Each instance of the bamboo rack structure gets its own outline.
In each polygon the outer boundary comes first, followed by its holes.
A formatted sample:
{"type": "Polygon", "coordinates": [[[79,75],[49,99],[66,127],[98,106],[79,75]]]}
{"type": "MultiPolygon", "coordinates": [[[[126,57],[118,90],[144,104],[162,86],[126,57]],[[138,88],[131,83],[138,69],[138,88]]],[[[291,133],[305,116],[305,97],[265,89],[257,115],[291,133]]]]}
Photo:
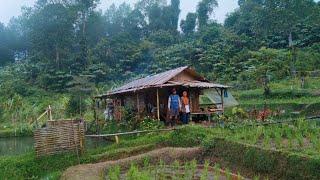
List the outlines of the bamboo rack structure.
{"type": "Polygon", "coordinates": [[[69,151],[74,151],[78,153],[83,151],[84,147],[84,133],[85,135],[84,120],[52,120],[47,122],[47,127],[38,129],[34,132],[35,146],[35,151],[37,156],[51,155],[69,151]]]}

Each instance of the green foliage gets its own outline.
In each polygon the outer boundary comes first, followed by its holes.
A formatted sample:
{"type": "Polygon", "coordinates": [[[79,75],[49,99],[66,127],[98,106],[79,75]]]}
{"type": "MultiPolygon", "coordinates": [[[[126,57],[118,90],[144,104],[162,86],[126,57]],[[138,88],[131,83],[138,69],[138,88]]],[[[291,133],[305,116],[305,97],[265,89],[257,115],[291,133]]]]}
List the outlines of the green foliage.
{"type": "MultiPolygon", "coordinates": [[[[78,164],[78,159],[76,154],[72,153],[61,154],[45,157],[37,158],[34,153],[27,154],[16,156],[0,157],[0,167],[3,171],[0,171],[0,177],[4,178],[21,179],[39,179],[51,176],[60,176],[65,169],[78,164]]],[[[89,150],[80,156],[80,163],[89,163],[98,162],[102,160],[107,160],[116,159],[122,157],[127,157],[138,152],[143,151],[154,149],[156,144],[161,144],[167,136],[165,134],[161,135],[151,135],[141,136],[135,139],[132,139],[127,141],[123,139],[120,144],[116,144],[101,148],[89,150]]]]}
{"type": "Polygon", "coordinates": [[[220,166],[217,162],[214,166],[215,179],[217,180],[220,179],[220,171],[221,173],[220,169],[220,166]]]}
{"type": "Polygon", "coordinates": [[[208,174],[209,162],[207,161],[205,161],[203,170],[201,175],[200,180],[207,180],[209,178],[208,174]]]}
{"type": "Polygon", "coordinates": [[[232,108],[232,114],[234,117],[235,118],[239,119],[241,120],[246,119],[248,118],[248,114],[241,108],[237,107],[233,107],[235,108],[232,108]]]}
{"type": "MultiPolygon", "coordinates": [[[[155,163],[153,166],[147,165],[139,166],[139,164],[132,163],[130,167],[124,171],[119,174],[118,171],[113,172],[114,168],[110,167],[106,174],[106,178],[110,179],[114,179],[115,175],[122,177],[125,175],[126,179],[169,179],[187,179],[185,180],[198,179],[204,180],[213,176],[215,180],[220,178],[219,177],[225,178],[229,180],[232,176],[231,172],[227,169],[223,175],[219,175],[221,170],[219,166],[210,167],[209,163],[205,161],[204,168],[201,172],[196,161],[194,160],[190,162],[185,160],[184,165],[180,165],[177,160],[172,164],[164,164],[164,161],[160,159],[159,163],[155,163]],[[208,170],[214,168],[214,172],[208,170]]],[[[242,178],[240,174],[237,175],[240,180],[242,178]]]]}
{"type": "Polygon", "coordinates": [[[169,139],[168,144],[172,146],[179,147],[192,147],[200,145],[203,139],[208,135],[209,129],[205,129],[200,126],[195,126],[189,125],[191,126],[185,126],[180,128],[176,130],[172,133],[169,135],[171,136],[169,139]]]}
{"type": "Polygon", "coordinates": [[[202,28],[207,25],[209,18],[209,17],[213,12],[214,8],[218,6],[218,2],[215,0],[203,0],[199,2],[197,6],[197,12],[199,24],[199,27],[202,28]]]}
{"type": "Polygon", "coordinates": [[[120,178],[120,166],[117,166],[113,167],[109,169],[108,178],[111,180],[119,180],[120,178]]]}
{"type": "Polygon", "coordinates": [[[12,32],[10,32],[9,28],[6,28],[1,22],[0,24],[0,60],[0,67],[6,65],[7,63],[11,63],[14,61],[12,49],[10,48],[14,48],[12,46],[12,42],[10,42],[10,38],[14,38],[12,37],[14,36],[12,32]]]}
{"type": "Polygon", "coordinates": [[[240,1],[241,6],[227,17],[224,25],[211,21],[210,17],[218,4],[216,0],[203,0],[198,3],[196,13],[188,13],[186,19],[181,21],[180,26],[185,36],[181,36],[177,29],[180,12],[180,0],[172,0],[169,5],[160,0],[140,0],[132,8],[129,4],[124,3],[118,6],[112,5],[104,12],[99,12],[96,8],[99,1],[91,0],[86,3],[82,1],[71,2],[67,1],[58,2],[38,1],[34,7],[24,9],[20,17],[12,19],[8,26],[0,25],[1,59],[0,64],[13,63],[15,59],[28,67],[25,78],[17,78],[23,83],[27,82],[36,87],[59,92],[66,92],[73,76],[88,75],[93,77],[95,85],[128,80],[127,77],[136,77],[178,66],[182,64],[195,66],[199,71],[213,80],[230,81],[241,81],[240,77],[249,79],[241,84],[255,81],[266,75],[270,75],[272,79],[283,79],[287,77],[290,64],[286,59],[291,59],[297,71],[311,71],[319,68],[317,61],[319,57],[319,38],[318,34],[319,24],[319,6],[313,1],[240,1]],[[290,33],[293,38],[293,43],[297,48],[289,52],[287,39],[290,33]],[[196,21],[200,27],[196,30],[196,21]]]}
{"type": "Polygon", "coordinates": [[[164,128],[164,123],[156,119],[153,119],[149,117],[145,117],[139,124],[139,129],[144,130],[154,130],[164,128]]]}
{"type": "Polygon", "coordinates": [[[88,109],[86,108],[90,107],[90,105],[86,98],[84,97],[80,94],[72,94],[66,105],[65,110],[66,114],[70,117],[82,117],[82,116],[88,109]]]}
{"type": "Polygon", "coordinates": [[[252,169],[257,173],[268,175],[268,177],[279,178],[310,178],[316,179],[320,177],[318,171],[313,171],[319,163],[319,159],[317,156],[313,157],[307,157],[303,155],[298,155],[293,153],[283,152],[276,151],[268,149],[263,149],[259,147],[241,143],[218,138],[214,138],[215,148],[205,151],[210,155],[221,158],[234,164],[252,169]],[[243,156],[239,156],[239,154],[244,154],[243,156]]]}
{"type": "Polygon", "coordinates": [[[226,26],[239,34],[245,34],[250,36],[254,36],[262,40],[267,39],[270,47],[283,48],[288,46],[288,40],[289,34],[293,35],[294,44],[307,44],[309,43],[303,40],[308,39],[308,38],[298,35],[300,30],[304,29],[302,34],[307,34],[315,40],[316,35],[308,32],[307,28],[301,28],[301,26],[307,26],[311,24],[318,26],[320,24],[315,21],[315,18],[319,18],[319,8],[315,1],[285,1],[278,0],[274,1],[241,1],[241,5],[239,9],[229,15],[225,22],[226,26]]]}
{"type": "MultiPolygon", "coordinates": [[[[115,144],[105,147],[89,150],[80,156],[80,163],[89,163],[98,162],[102,160],[113,160],[122,157],[122,158],[137,154],[143,151],[148,151],[160,146],[168,146],[185,147],[202,146],[205,150],[203,155],[210,157],[218,157],[237,165],[246,167],[252,169],[259,174],[268,174],[269,177],[279,178],[288,177],[305,177],[315,179],[319,179],[319,159],[318,150],[312,150],[316,147],[308,147],[305,151],[292,149],[287,147],[282,151],[266,148],[261,148],[259,142],[254,146],[249,144],[248,137],[258,134],[261,136],[267,133],[270,138],[274,138],[273,132],[281,132],[280,130],[287,131],[282,133],[281,137],[291,136],[289,134],[295,132],[304,136],[313,137],[319,133],[316,123],[311,123],[301,120],[290,126],[275,125],[254,127],[251,126],[234,129],[233,130],[220,128],[209,129],[199,126],[187,126],[180,128],[173,132],[154,134],[150,134],[121,140],[119,144],[115,144]],[[238,155],[243,153],[243,157],[238,155]]],[[[63,154],[47,157],[36,158],[34,154],[26,154],[24,155],[0,158],[1,177],[11,177],[16,179],[52,177],[58,177],[65,168],[78,164],[78,159],[76,155],[72,154],[63,154]]],[[[151,173],[150,168],[144,170],[136,166],[131,169],[128,175],[133,178],[135,177],[144,178],[146,174],[151,173]]],[[[194,174],[195,166],[195,161],[186,164],[188,173],[194,174]]],[[[113,172],[112,176],[117,177],[120,171],[116,168],[107,172],[113,172]]],[[[151,160],[144,160],[144,164],[149,167],[151,160]]],[[[319,143],[318,139],[314,138],[311,142],[313,144],[319,143]]],[[[168,166],[163,163],[160,164],[164,170],[168,166]]],[[[220,168],[216,167],[215,174],[219,174],[220,168]]],[[[175,169],[181,165],[175,162],[175,169]]],[[[205,177],[205,167],[203,171],[205,177]]]]}
{"type": "Polygon", "coordinates": [[[188,36],[193,34],[195,30],[196,25],[197,15],[194,13],[188,13],[185,20],[181,20],[180,25],[181,28],[184,34],[188,36]]]}
{"type": "MultiPolygon", "coordinates": [[[[78,99],[84,99],[97,93],[104,93],[109,89],[136,78],[163,71],[183,65],[193,66],[201,74],[212,80],[223,83],[227,82],[238,88],[244,89],[262,87],[268,99],[280,96],[306,97],[308,95],[295,91],[287,91],[282,94],[274,91],[273,83],[281,80],[288,88],[293,84],[287,84],[294,75],[305,78],[304,88],[316,89],[320,87],[318,81],[311,78],[318,75],[315,71],[320,68],[319,59],[319,8],[318,4],[312,1],[239,1],[240,7],[229,15],[224,24],[219,24],[210,18],[218,4],[216,0],[203,0],[199,2],[195,13],[188,13],[187,18],[179,23],[183,34],[177,30],[180,11],[180,0],[171,0],[168,4],[161,0],[140,0],[132,7],[126,3],[111,6],[102,13],[97,10],[98,0],[89,1],[61,1],[57,2],[45,1],[39,1],[32,7],[24,9],[21,16],[12,19],[8,25],[0,24],[0,93],[0,100],[5,103],[11,101],[16,97],[22,98],[23,106],[10,112],[4,113],[3,102],[0,109],[1,121],[9,121],[13,119],[11,115],[22,121],[33,118],[44,110],[46,105],[54,103],[49,97],[54,96],[58,99],[63,96],[71,95],[67,112],[59,111],[62,116],[90,116],[80,104],[78,99]],[[288,49],[288,38],[291,34],[294,48],[288,49]]],[[[301,99],[296,101],[320,101],[315,98],[301,99]]]]}
{"type": "Polygon", "coordinates": [[[271,173],[274,169],[276,167],[273,167],[275,163],[276,159],[271,156],[266,155],[268,154],[262,154],[265,152],[261,152],[251,149],[244,154],[244,162],[247,166],[248,167],[253,167],[255,171],[265,173],[271,173]]]}

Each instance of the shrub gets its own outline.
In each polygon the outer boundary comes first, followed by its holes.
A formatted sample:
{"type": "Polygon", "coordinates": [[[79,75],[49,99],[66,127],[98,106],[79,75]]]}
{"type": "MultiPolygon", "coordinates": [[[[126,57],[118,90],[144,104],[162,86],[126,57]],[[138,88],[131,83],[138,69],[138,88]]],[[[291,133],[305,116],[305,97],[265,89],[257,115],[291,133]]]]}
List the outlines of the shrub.
{"type": "Polygon", "coordinates": [[[240,143],[232,141],[227,140],[223,138],[214,138],[211,142],[215,144],[210,147],[214,147],[211,149],[205,149],[205,154],[211,156],[215,156],[223,159],[239,166],[243,166],[253,170],[259,174],[264,174],[275,179],[320,179],[320,157],[307,157],[300,155],[287,152],[276,151],[268,149],[263,149],[259,147],[240,143]]]}
{"type": "Polygon", "coordinates": [[[86,106],[85,98],[80,95],[73,94],[70,98],[68,103],[67,104],[66,110],[67,114],[71,117],[73,117],[81,115],[85,112],[87,107],[86,106]]]}
{"type": "Polygon", "coordinates": [[[149,117],[145,117],[143,120],[143,121],[140,122],[138,126],[140,128],[138,129],[145,130],[154,130],[164,128],[164,126],[163,122],[159,121],[160,120],[153,119],[149,117]]]}
{"type": "Polygon", "coordinates": [[[172,146],[185,147],[192,147],[200,145],[203,140],[210,132],[210,130],[202,127],[200,126],[188,125],[190,126],[185,126],[176,130],[175,131],[171,133],[168,143],[168,144],[172,146]]]}

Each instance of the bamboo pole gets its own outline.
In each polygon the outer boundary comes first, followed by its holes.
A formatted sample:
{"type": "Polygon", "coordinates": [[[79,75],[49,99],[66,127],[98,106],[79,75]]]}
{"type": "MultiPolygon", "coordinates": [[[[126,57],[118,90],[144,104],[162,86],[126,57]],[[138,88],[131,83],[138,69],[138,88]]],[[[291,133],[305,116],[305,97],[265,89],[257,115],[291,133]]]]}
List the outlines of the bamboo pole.
{"type": "Polygon", "coordinates": [[[144,133],[157,132],[172,131],[179,129],[180,128],[174,128],[170,129],[166,129],[150,130],[137,131],[127,132],[118,133],[110,134],[106,134],[90,135],[86,135],[84,136],[94,138],[107,137],[113,137],[118,136],[118,137],[122,135],[126,135],[137,134],[144,133]]]}
{"type": "Polygon", "coordinates": [[[157,119],[160,120],[160,110],[159,97],[159,90],[157,87],[157,119]]]}
{"type": "MultiPolygon", "coordinates": [[[[39,121],[42,117],[48,113],[48,110],[47,110],[37,118],[36,121],[39,121]]],[[[33,123],[33,121],[29,122],[32,123],[33,123]]]]}
{"type": "Polygon", "coordinates": [[[49,105],[48,110],[49,116],[49,120],[52,121],[53,120],[52,115],[52,110],[51,105],[49,105]]]}

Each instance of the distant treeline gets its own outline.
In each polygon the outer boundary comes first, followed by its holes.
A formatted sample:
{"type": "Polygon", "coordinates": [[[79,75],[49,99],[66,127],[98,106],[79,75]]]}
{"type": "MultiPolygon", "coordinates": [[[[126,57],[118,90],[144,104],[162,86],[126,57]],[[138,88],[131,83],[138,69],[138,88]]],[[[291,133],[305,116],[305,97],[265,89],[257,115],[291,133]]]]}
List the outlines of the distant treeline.
{"type": "Polygon", "coordinates": [[[203,0],[198,3],[196,12],[187,14],[186,18],[179,22],[180,10],[180,0],[140,0],[133,7],[125,3],[118,6],[112,4],[108,9],[102,10],[97,9],[98,0],[38,0],[33,7],[26,7],[22,9],[22,15],[11,19],[9,25],[0,24],[0,74],[0,88],[7,88],[1,96],[11,96],[16,93],[24,96],[27,90],[18,91],[29,86],[57,92],[69,92],[75,89],[86,90],[125,81],[145,75],[184,65],[192,66],[212,80],[223,82],[230,82],[255,85],[264,84],[268,81],[304,75],[304,72],[320,69],[320,3],[312,0],[238,0],[239,7],[227,16],[223,25],[210,18],[218,5],[217,0],[203,0]],[[24,87],[16,87],[18,83],[24,87]]]}

